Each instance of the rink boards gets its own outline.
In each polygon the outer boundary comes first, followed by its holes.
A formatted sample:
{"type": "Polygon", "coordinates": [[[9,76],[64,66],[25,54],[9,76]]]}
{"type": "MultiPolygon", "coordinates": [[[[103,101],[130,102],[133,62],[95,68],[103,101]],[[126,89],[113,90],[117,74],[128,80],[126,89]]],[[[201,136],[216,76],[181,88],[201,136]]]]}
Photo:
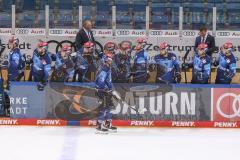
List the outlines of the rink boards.
{"type": "MultiPolygon", "coordinates": [[[[124,103],[113,100],[114,106],[112,107],[113,119],[114,124],[118,126],[133,126],[156,127],[195,127],[238,128],[240,125],[240,97],[240,85],[204,85],[182,84],[171,85],[155,84],[147,83],[149,84],[114,84],[114,88],[121,97],[124,103]],[[128,107],[130,106],[134,108],[140,112],[138,112],[128,107]]],[[[92,126],[96,125],[96,120],[98,108],[98,100],[96,96],[93,83],[51,83],[42,91],[37,91],[36,83],[32,82],[11,82],[10,97],[10,119],[0,119],[0,125],[35,125],[66,126],[70,125],[85,126],[92,126]]]]}
{"type": "MultiPolygon", "coordinates": [[[[230,122],[210,121],[148,121],[138,120],[140,121],[132,120],[113,120],[113,125],[121,127],[169,127],[180,128],[184,127],[191,128],[240,128],[240,122],[230,122]]],[[[97,122],[96,120],[92,120],[74,121],[69,121],[57,119],[21,119],[1,118],[0,121],[0,125],[4,125],[23,126],[60,126],[58,127],[65,126],[77,126],[88,127],[92,127],[96,126],[97,122]]]]}

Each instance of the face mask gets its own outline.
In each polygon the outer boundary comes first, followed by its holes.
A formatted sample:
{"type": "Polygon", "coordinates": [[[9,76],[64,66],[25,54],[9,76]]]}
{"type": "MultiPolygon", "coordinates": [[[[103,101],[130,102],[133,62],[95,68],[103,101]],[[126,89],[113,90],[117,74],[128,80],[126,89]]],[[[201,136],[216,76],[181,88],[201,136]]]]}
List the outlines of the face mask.
{"type": "Polygon", "coordinates": [[[205,52],[203,48],[202,50],[200,50],[199,49],[198,54],[200,57],[204,57],[205,56],[205,52]]]}
{"type": "Polygon", "coordinates": [[[14,44],[12,42],[10,45],[9,43],[9,47],[12,51],[14,48],[14,44]]]}
{"type": "Polygon", "coordinates": [[[224,49],[223,51],[226,56],[230,56],[231,55],[232,49],[231,48],[229,49],[224,49]]]}
{"type": "Polygon", "coordinates": [[[136,50],[140,50],[143,49],[143,45],[141,44],[137,44],[134,49],[136,50]]]}
{"type": "Polygon", "coordinates": [[[160,50],[160,55],[164,56],[165,55],[167,54],[167,50],[163,49],[164,50],[160,50]]]}
{"type": "Polygon", "coordinates": [[[38,51],[40,55],[44,55],[46,51],[43,47],[42,47],[38,49],[38,51]]]}

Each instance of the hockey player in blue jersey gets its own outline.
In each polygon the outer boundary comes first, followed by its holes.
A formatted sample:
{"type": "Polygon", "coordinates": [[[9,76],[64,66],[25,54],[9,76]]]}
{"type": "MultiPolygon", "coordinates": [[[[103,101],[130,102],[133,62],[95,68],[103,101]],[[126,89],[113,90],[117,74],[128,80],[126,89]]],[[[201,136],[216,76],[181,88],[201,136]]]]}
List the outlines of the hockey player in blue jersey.
{"type": "Polygon", "coordinates": [[[233,44],[231,43],[225,43],[222,48],[217,59],[214,63],[215,66],[217,66],[217,74],[215,82],[217,84],[230,84],[232,80],[236,73],[236,60],[234,55],[233,54],[234,49],[233,48],[233,44]]]}
{"type": "Polygon", "coordinates": [[[144,47],[146,46],[147,42],[145,38],[138,38],[137,41],[137,43],[134,49],[136,51],[134,59],[134,63],[132,69],[133,82],[136,83],[143,83],[147,82],[147,81],[149,77],[148,71],[149,59],[148,53],[145,51],[144,47]]]}
{"type": "Polygon", "coordinates": [[[131,55],[132,43],[129,41],[123,41],[119,44],[119,48],[116,52],[116,54],[114,54],[112,68],[113,68],[112,72],[113,82],[120,83],[127,83],[129,82],[131,73],[130,74],[131,62],[131,55]]]}
{"type": "Polygon", "coordinates": [[[110,41],[109,41],[105,43],[103,47],[103,51],[102,58],[98,61],[97,66],[97,67],[101,66],[102,63],[104,63],[104,57],[106,53],[107,53],[111,54],[110,53],[113,55],[112,59],[113,57],[112,68],[111,66],[112,78],[113,78],[112,80],[114,83],[117,79],[118,71],[118,67],[114,60],[115,53],[116,55],[117,53],[117,46],[114,42],[110,41]]]}
{"type": "Polygon", "coordinates": [[[95,70],[96,69],[94,65],[95,65],[93,54],[94,48],[94,44],[91,42],[86,42],[80,50],[76,52],[76,56],[75,61],[76,61],[75,72],[74,81],[83,82],[90,82],[90,72],[95,70]]]}
{"type": "Polygon", "coordinates": [[[115,131],[116,131],[117,128],[112,126],[112,113],[110,112],[112,107],[113,107],[112,96],[112,90],[113,88],[112,83],[111,70],[112,60],[112,56],[113,56],[111,52],[106,52],[103,58],[103,62],[104,61],[99,68],[96,79],[95,86],[96,90],[97,90],[96,94],[99,100],[99,111],[98,118],[97,129],[98,131],[107,132],[108,130],[115,131]]]}
{"type": "Polygon", "coordinates": [[[24,70],[23,70],[25,66],[25,59],[23,55],[18,47],[19,43],[19,39],[17,38],[12,37],[9,41],[8,44],[10,48],[10,51],[8,59],[8,80],[11,81],[20,81],[20,80],[24,75],[24,70]]]}
{"type": "Polygon", "coordinates": [[[48,51],[48,43],[46,42],[42,42],[42,41],[38,43],[38,48],[34,51],[32,59],[31,72],[32,80],[36,82],[40,82],[38,84],[38,88],[39,90],[43,90],[49,79],[49,77],[51,69],[51,64],[52,60],[51,59],[50,54],[48,51]]]}
{"type": "Polygon", "coordinates": [[[59,52],[55,55],[56,63],[55,61],[55,66],[54,70],[52,74],[52,81],[58,81],[63,82],[68,81],[72,81],[72,80],[74,73],[74,64],[71,55],[72,51],[72,47],[68,45],[63,45],[60,52],[59,52]]]}
{"type": "Polygon", "coordinates": [[[112,52],[110,53],[115,54],[117,49],[117,46],[114,42],[110,41],[108,42],[105,44],[104,43],[104,47],[102,48],[104,48],[104,52],[112,52]]]}
{"type": "Polygon", "coordinates": [[[169,51],[169,46],[168,44],[164,42],[165,43],[161,43],[159,47],[160,53],[160,54],[155,55],[150,66],[150,67],[153,71],[155,68],[157,72],[156,79],[156,83],[180,83],[181,81],[181,77],[180,66],[176,55],[173,53],[169,51]]]}
{"type": "Polygon", "coordinates": [[[189,64],[183,64],[183,67],[186,68],[191,67],[193,68],[192,72],[192,83],[195,84],[208,84],[209,78],[210,78],[211,70],[211,58],[206,54],[207,48],[207,44],[202,43],[198,45],[197,52],[194,57],[193,60],[193,62],[189,64]]]}

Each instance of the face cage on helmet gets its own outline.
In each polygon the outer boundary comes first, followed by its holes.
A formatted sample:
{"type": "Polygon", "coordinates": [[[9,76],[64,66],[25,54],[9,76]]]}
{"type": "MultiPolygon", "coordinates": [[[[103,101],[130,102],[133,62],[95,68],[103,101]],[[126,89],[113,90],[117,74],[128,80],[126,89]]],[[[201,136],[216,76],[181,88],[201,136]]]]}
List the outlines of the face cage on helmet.
{"type": "Polygon", "coordinates": [[[145,48],[146,44],[147,43],[139,43],[135,46],[135,50],[141,50],[145,48]],[[140,45],[140,47],[136,47],[139,45],[140,45]]]}
{"type": "Polygon", "coordinates": [[[159,54],[163,56],[167,55],[168,53],[168,49],[166,48],[164,49],[159,49],[159,54]],[[165,51],[164,53],[162,52],[165,51]]]}
{"type": "Polygon", "coordinates": [[[73,52],[71,51],[73,50],[68,50],[70,49],[66,50],[63,50],[61,51],[66,53],[68,54],[73,52]]]}
{"type": "Polygon", "coordinates": [[[90,45],[85,46],[85,45],[82,46],[85,48],[92,48],[95,46],[92,44],[91,43],[90,47],[88,46],[90,45]]]}
{"type": "Polygon", "coordinates": [[[206,55],[207,48],[206,50],[206,48],[204,49],[198,49],[198,55],[203,56],[201,55],[206,55]],[[204,51],[200,53],[199,51],[204,51]]]}
{"type": "Polygon", "coordinates": [[[19,45],[19,40],[13,40],[12,42],[8,42],[8,45],[13,44],[11,45],[15,45],[14,48],[18,47],[19,45]]]}
{"type": "Polygon", "coordinates": [[[108,57],[105,57],[104,60],[106,62],[112,62],[113,61],[112,58],[108,57]]]}
{"type": "Polygon", "coordinates": [[[94,48],[95,47],[85,47],[89,52],[93,52],[94,48]]]}
{"type": "Polygon", "coordinates": [[[41,48],[46,49],[44,50],[48,50],[48,46],[42,46],[41,48]]]}
{"type": "Polygon", "coordinates": [[[114,51],[116,47],[115,44],[111,44],[111,46],[106,45],[104,48],[105,50],[110,51],[114,51]]]}
{"type": "Polygon", "coordinates": [[[227,48],[229,49],[223,48],[224,49],[223,52],[225,55],[230,55],[232,53],[233,49],[234,48],[227,48]]]}
{"type": "Polygon", "coordinates": [[[127,50],[133,48],[130,46],[133,46],[129,43],[131,42],[124,42],[120,43],[120,49],[123,50],[127,50]],[[128,47],[124,48],[122,47],[123,43],[128,43],[128,47]]]}

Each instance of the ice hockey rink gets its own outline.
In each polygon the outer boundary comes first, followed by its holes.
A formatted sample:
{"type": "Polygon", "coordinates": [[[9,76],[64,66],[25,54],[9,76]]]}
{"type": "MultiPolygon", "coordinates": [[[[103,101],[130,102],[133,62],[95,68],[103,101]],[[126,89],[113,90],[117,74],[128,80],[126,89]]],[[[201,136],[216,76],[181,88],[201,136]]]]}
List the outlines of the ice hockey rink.
{"type": "Polygon", "coordinates": [[[99,159],[110,160],[125,160],[127,159],[142,160],[208,160],[212,159],[223,160],[228,160],[235,159],[239,156],[240,134],[240,130],[236,129],[190,129],[156,128],[119,128],[118,132],[104,135],[95,134],[95,129],[87,127],[33,127],[27,126],[25,127],[1,126],[0,139],[0,154],[1,160],[95,160],[99,159]]]}

